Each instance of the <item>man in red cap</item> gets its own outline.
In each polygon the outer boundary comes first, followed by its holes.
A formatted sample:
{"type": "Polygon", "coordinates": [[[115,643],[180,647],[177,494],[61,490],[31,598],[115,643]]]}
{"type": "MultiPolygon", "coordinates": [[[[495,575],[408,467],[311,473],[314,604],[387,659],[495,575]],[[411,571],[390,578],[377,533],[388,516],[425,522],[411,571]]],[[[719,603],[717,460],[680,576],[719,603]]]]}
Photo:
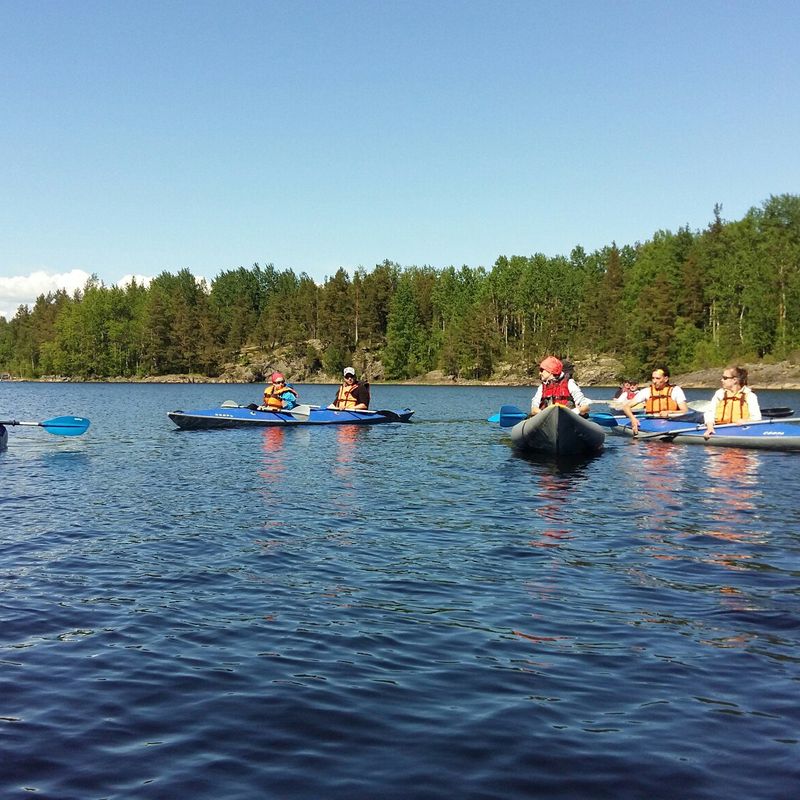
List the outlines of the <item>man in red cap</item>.
{"type": "Polygon", "coordinates": [[[577,410],[583,417],[589,413],[589,404],[580,388],[574,380],[565,374],[562,361],[551,355],[543,359],[539,366],[541,384],[537,389],[532,399],[531,408],[531,417],[551,405],[558,404],[577,410]]]}

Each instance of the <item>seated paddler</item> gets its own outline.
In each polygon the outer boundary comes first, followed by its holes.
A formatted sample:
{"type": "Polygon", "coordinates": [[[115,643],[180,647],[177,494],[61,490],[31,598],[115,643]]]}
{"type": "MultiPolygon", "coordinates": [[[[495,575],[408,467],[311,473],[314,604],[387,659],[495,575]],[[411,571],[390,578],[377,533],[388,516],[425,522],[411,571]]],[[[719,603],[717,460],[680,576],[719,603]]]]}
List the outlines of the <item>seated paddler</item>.
{"type": "Polygon", "coordinates": [[[539,374],[541,382],[532,398],[530,415],[533,416],[551,405],[557,404],[576,410],[585,417],[588,413],[590,406],[581,389],[573,378],[565,373],[562,361],[554,356],[550,355],[543,359],[539,365],[539,374]]]}
{"type": "Polygon", "coordinates": [[[623,404],[622,410],[631,422],[631,429],[634,435],[638,433],[638,422],[633,413],[633,407],[643,403],[646,416],[666,418],[680,415],[689,411],[684,391],[680,386],[671,384],[669,368],[663,367],[656,367],[651,374],[651,384],[641,389],[631,398],[623,404]]]}
{"type": "Polygon", "coordinates": [[[704,417],[706,428],[705,439],[715,434],[715,424],[741,423],[752,420],[760,420],[762,416],[757,396],[748,385],[748,372],[745,368],[738,366],[730,366],[722,370],[721,381],[722,387],[713,395],[710,406],[704,417]]]}
{"type": "Polygon", "coordinates": [[[328,409],[345,410],[364,410],[368,409],[370,401],[369,383],[358,381],[355,370],[351,365],[343,369],[343,381],[338,389],[336,397],[328,409]]]}
{"type": "Polygon", "coordinates": [[[263,403],[258,410],[274,411],[290,410],[297,405],[298,394],[294,388],[287,384],[282,373],[275,371],[270,375],[270,384],[266,386],[264,390],[263,403]]]}

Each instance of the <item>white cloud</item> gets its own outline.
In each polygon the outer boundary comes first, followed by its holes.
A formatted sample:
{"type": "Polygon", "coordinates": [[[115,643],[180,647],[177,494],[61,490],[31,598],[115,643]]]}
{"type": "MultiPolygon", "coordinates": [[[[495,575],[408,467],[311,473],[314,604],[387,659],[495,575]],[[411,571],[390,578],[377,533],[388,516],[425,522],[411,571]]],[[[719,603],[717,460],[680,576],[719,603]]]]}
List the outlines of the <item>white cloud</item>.
{"type": "Polygon", "coordinates": [[[31,307],[39,295],[64,289],[70,294],[76,290],[82,288],[91,275],[81,269],[74,269],[69,272],[51,274],[41,270],[33,272],[26,276],[0,277],[0,316],[5,316],[7,320],[12,319],[16,313],[18,306],[27,304],[31,307]]]}
{"type": "MultiPolygon", "coordinates": [[[[20,304],[32,307],[39,295],[64,289],[71,295],[77,289],[83,289],[91,275],[83,270],[76,269],[63,273],[49,273],[43,270],[39,270],[24,276],[0,277],[0,315],[10,321],[15,315],[20,304]]],[[[114,284],[124,289],[134,278],[139,285],[148,286],[153,278],[138,274],[127,274],[114,284]]]]}
{"type": "Polygon", "coordinates": [[[138,285],[141,286],[148,287],[153,278],[138,274],[127,274],[117,281],[115,285],[118,287],[123,288],[130,284],[134,279],[138,285]]]}
{"type": "MultiPolygon", "coordinates": [[[[0,315],[10,321],[15,315],[20,304],[32,307],[39,295],[64,289],[71,295],[77,289],[83,289],[91,275],[83,270],[76,269],[63,273],[49,273],[43,270],[33,272],[26,276],[0,277],[0,315]]],[[[126,274],[113,284],[123,289],[135,279],[138,285],[148,287],[152,281],[152,277],[139,274],[126,274]]],[[[204,280],[209,288],[212,281],[201,276],[195,278],[198,284],[204,280]]]]}

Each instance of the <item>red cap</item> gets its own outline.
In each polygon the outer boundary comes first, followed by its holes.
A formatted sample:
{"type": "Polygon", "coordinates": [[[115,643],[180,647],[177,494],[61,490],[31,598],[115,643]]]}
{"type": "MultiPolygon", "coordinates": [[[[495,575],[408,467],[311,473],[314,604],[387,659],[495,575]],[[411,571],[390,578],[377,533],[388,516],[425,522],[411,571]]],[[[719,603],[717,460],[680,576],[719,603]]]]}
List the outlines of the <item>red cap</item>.
{"type": "Polygon", "coordinates": [[[276,371],[271,374],[270,379],[272,383],[283,381],[284,381],[284,377],[282,373],[276,371]]]}
{"type": "Polygon", "coordinates": [[[563,371],[563,365],[561,361],[554,356],[548,356],[541,362],[539,366],[556,376],[560,375],[563,371]]]}

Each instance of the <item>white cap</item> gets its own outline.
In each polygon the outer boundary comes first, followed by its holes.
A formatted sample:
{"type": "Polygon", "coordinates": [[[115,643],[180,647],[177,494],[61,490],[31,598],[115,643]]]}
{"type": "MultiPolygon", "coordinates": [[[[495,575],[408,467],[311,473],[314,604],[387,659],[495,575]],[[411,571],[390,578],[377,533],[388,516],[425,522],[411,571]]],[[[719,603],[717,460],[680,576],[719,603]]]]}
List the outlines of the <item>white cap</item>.
{"type": "Polygon", "coordinates": [[[354,377],[355,377],[355,371],[353,367],[345,367],[343,371],[343,375],[345,376],[350,375],[354,377]]]}

